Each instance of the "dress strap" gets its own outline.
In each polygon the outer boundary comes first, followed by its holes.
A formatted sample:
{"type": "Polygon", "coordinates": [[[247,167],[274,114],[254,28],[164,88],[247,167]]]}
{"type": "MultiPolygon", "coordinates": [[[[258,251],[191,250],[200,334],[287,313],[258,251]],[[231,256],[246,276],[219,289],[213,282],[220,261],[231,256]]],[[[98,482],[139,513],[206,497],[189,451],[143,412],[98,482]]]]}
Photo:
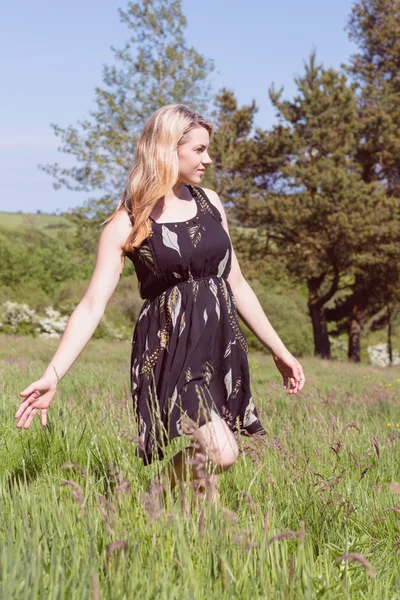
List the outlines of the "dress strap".
{"type": "Polygon", "coordinates": [[[199,201],[201,207],[203,211],[206,211],[211,213],[217,221],[221,223],[222,221],[221,213],[220,212],[209,199],[208,197],[202,188],[197,186],[190,185],[188,186],[191,190],[197,197],[199,201]]]}

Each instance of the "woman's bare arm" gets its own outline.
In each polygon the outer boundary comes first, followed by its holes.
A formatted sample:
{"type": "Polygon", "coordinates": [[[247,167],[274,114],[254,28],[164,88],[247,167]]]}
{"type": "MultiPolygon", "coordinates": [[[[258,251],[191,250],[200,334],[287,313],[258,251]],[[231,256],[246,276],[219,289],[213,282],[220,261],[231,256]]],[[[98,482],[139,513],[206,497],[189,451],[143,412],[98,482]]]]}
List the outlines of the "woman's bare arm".
{"type": "Polygon", "coordinates": [[[119,281],[124,265],[124,258],[122,247],[128,236],[132,226],[126,211],[122,208],[110,223],[106,225],[99,238],[95,267],[88,287],[82,299],[71,314],[58,347],[43,376],[57,382],[65,375],[88,343],[102,318],[107,304],[119,281]]]}
{"type": "Polygon", "coordinates": [[[44,427],[47,423],[47,410],[56,392],[58,383],[67,372],[90,340],[104,313],[107,304],[117,285],[124,266],[124,256],[122,248],[131,230],[131,222],[125,209],[121,209],[114,218],[106,225],[99,238],[96,262],[92,277],[84,296],[71,315],[57,349],[42,377],[32,383],[19,394],[24,398],[17,410],[15,415],[17,428],[29,428],[37,411],[41,410],[41,422],[44,427]]]}
{"type": "MultiPolygon", "coordinates": [[[[237,311],[246,325],[272,354],[276,365],[283,377],[285,390],[290,380],[290,392],[295,393],[303,387],[305,379],[301,365],[290,353],[270,323],[256,295],[242,274],[238,260],[232,246],[232,254],[231,269],[228,280],[234,295],[237,311]]],[[[221,214],[223,227],[230,238],[226,214],[222,203],[218,195],[213,190],[205,189],[206,194],[221,214]]]]}

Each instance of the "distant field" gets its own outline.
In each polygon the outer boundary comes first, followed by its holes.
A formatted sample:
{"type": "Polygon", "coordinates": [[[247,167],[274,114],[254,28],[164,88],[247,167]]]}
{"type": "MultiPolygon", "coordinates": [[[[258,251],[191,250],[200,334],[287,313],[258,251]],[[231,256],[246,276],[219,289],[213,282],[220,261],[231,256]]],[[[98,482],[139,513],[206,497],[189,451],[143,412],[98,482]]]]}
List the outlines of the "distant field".
{"type": "MultiPolygon", "coordinates": [[[[222,476],[220,505],[214,510],[200,498],[200,505],[188,513],[188,486],[174,492],[161,509],[147,487],[161,465],[156,462],[146,469],[135,455],[131,436],[136,435],[129,388],[129,343],[92,340],[62,382],[49,410],[48,427],[42,428],[37,414],[29,431],[16,430],[14,415],[19,402],[17,394],[42,373],[57,345],[57,341],[0,336],[0,599],[149,599],[172,600],[338,599],[395,600],[400,597],[400,368],[385,369],[310,359],[302,360],[308,382],[299,397],[290,397],[282,391],[280,378],[269,357],[249,354],[253,396],[268,436],[263,443],[242,436],[238,439],[242,453],[233,468],[222,476]]],[[[187,442],[180,437],[170,446],[170,454],[187,442]]]]}
{"type": "Polygon", "coordinates": [[[17,229],[27,227],[33,227],[45,230],[50,233],[55,229],[66,228],[71,228],[71,224],[62,216],[42,214],[30,213],[18,213],[0,212],[0,227],[11,229],[17,229]]]}

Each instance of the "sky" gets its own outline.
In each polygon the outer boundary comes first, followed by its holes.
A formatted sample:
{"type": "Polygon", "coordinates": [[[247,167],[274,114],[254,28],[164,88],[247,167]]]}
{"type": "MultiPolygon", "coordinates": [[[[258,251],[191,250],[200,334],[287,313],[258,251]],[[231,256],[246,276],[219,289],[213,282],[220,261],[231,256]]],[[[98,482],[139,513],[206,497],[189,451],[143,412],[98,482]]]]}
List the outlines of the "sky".
{"type": "MultiPolygon", "coordinates": [[[[75,164],[72,157],[58,150],[61,140],[54,135],[50,123],[67,127],[89,117],[89,112],[95,108],[95,88],[102,85],[102,66],[114,62],[111,46],[122,49],[129,35],[128,29],[121,23],[117,8],[127,6],[126,0],[55,2],[51,0],[21,0],[2,4],[0,24],[0,63],[2,87],[0,98],[0,211],[15,212],[61,212],[82,204],[91,194],[53,188],[54,179],[37,166],[57,163],[64,168],[75,164]]],[[[202,54],[214,60],[215,68],[211,80],[215,93],[224,86],[234,91],[240,105],[247,104],[254,99],[259,107],[254,125],[267,128],[277,120],[268,96],[268,90],[274,82],[276,89],[284,87],[284,97],[292,98],[295,92],[294,77],[303,73],[304,63],[315,48],[318,61],[326,67],[340,68],[356,50],[345,29],[354,1],[340,0],[325,2],[318,0],[229,0],[182,0],[182,7],[187,20],[186,41],[202,54]]]]}

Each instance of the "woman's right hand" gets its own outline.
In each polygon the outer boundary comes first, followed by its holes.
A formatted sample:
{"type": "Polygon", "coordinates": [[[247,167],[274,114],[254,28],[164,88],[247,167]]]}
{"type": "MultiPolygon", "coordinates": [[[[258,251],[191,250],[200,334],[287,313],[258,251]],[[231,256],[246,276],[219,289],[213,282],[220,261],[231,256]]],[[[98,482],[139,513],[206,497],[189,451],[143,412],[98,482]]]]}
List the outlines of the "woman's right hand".
{"type": "Polygon", "coordinates": [[[15,419],[19,419],[16,425],[19,428],[23,426],[28,429],[37,411],[41,409],[41,422],[44,427],[47,423],[47,410],[57,390],[57,383],[48,377],[45,376],[31,384],[24,390],[19,395],[25,398],[21,403],[15,415],[15,419]]]}

